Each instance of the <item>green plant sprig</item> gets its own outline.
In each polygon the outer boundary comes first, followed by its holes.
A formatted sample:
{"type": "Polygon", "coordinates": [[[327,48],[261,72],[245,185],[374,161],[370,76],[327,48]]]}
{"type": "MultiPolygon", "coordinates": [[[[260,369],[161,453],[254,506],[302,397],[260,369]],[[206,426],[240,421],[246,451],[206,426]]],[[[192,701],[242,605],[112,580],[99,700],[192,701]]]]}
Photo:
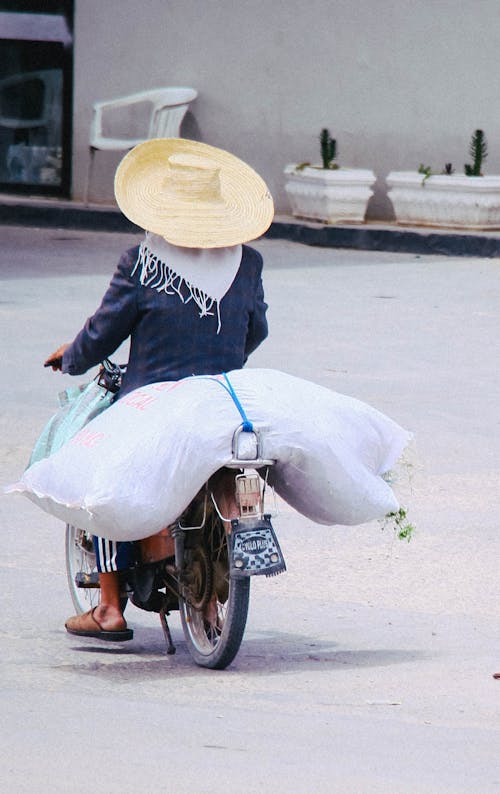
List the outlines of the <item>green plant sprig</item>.
{"type": "Polygon", "coordinates": [[[413,536],[415,529],[414,525],[407,521],[407,509],[401,506],[398,511],[389,513],[385,516],[383,528],[384,529],[388,526],[392,525],[400,540],[407,540],[408,543],[413,536]]]}
{"type": "Polygon", "coordinates": [[[423,175],[422,184],[423,187],[425,185],[425,181],[432,175],[432,168],[421,163],[418,169],[418,173],[423,175]]]}

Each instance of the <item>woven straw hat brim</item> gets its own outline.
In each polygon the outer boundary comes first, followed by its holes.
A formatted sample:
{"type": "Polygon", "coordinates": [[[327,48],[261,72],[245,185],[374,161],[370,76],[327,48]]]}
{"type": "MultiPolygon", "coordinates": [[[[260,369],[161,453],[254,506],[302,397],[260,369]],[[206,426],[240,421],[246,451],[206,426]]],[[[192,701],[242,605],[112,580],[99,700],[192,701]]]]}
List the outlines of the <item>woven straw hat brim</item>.
{"type": "Polygon", "coordinates": [[[118,205],[125,216],[140,228],[161,235],[170,243],[184,247],[211,248],[232,246],[256,239],[268,229],[274,216],[273,200],[263,179],[246,163],[226,151],[203,143],[177,138],[151,139],[138,145],[125,156],[118,167],[115,177],[115,194],[118,205]],[[221,199],[217,201],[188,200],[171,195],[168,190],[170,156],[179,154],[210,158],[220,170],[221,199]]]}

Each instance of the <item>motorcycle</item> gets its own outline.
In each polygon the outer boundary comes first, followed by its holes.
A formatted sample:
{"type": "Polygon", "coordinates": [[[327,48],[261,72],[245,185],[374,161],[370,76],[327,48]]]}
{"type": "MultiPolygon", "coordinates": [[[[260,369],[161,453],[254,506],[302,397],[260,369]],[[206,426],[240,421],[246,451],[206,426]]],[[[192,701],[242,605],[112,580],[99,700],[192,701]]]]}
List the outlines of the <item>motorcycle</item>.
{"type": "MultiPolygon", "coordinates": [[[[286,570],[286,564],[271,522],[272,514],[266,509],[273,492],[268,486],[268,472],[275,462],[262,457],[260,433],[242,423],[235,431],[232,444],[232,460],[209,480],[178,519],[157,535],[136,543],[138,562],[121,574],[122,609],[129,599],[137,608],[158,613],[169,653],[174,655],[175,649],[167,619],[172,611],[179,611],[183,632],[189,653],[196,664],[209,669],[225,669],[237,656],[244,634],[249,606],[251,577],[257,575],[274,576],[286,570]],[[238,515],[223,516],[220,503],[228,503],[225,493],[236,510],[238,515]],[[175,557],[168,557],[166,549],[171,547],[171,537],[174,541],[175,557]]],[[[66,564],[69,589],[77,613],[86,612],[99,603],[99,581],[92,537],[88,531],[68,524],[66,528],[66,564]]],[[[119,388],[121,367],[104,362],[100,384],[116,392],[119,388]]]]}

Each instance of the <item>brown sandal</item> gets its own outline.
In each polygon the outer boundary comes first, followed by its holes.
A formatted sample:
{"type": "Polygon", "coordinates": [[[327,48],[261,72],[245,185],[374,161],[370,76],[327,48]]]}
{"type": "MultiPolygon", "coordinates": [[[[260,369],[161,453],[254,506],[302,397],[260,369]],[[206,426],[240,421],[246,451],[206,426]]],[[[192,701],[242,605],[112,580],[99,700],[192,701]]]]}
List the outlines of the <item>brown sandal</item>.
{"type": "Polygon", "coordinates": [[[127,641],[133,639],[133,630],[126,628],[122,630],[106,630],[99,624],[94,615],[96,607],[86,613],[74,616],[68,619],[65,625],[66,630],[70,633],[74,635],[109,641],[127,641]]]}

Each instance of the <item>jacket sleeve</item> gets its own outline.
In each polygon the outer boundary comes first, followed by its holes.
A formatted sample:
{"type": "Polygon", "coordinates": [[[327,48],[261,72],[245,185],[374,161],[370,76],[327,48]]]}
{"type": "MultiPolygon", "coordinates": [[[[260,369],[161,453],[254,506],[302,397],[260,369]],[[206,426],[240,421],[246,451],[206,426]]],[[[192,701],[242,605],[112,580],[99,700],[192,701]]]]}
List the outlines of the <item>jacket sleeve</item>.
{"type": "Polygon", "coordinates": [[[263,261],[260,253],[252,249],[256,259],[256,281],[254,307],[250,315],[246,341],[245,346],[245,362],[248,357],[264,340],[268,334],[268,326],[266,317],[266,313],[268,306],[264,299],[264,292],[262,280],[262,275],[263,261]]]}
{"type": "Polygon", "coordinates": [[[131,270],[137,258],[137,249],[132,249],[121,257],[116,271],[98,309],[87,321],[63,355],[62,372],[74,375],[82,374],[112,354],[129,336],[137,319],[137,304],[135,283],[131,276],[131,270]]]}

